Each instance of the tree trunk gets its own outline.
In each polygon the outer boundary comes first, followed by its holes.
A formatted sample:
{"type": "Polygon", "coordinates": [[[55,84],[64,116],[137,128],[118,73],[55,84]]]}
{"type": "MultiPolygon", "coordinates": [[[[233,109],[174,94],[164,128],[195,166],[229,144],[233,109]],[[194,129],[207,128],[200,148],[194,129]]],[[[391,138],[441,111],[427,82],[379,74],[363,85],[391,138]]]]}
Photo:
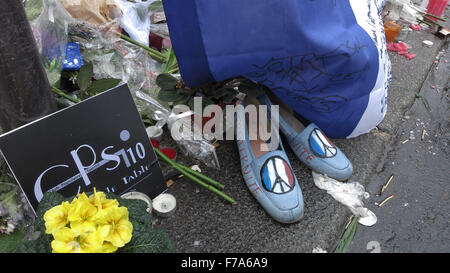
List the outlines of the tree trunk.
{"type": "Polygon", "coordinates": [[[22,1],[18,0],[2,0],[0,7],[0,25],[2,30],[0,34],[0,127],[6,132],[49,114],[56,110],[56,105],[52,95],[45,71],[40,59],[37,47],[28,21],[25,12],[22,1]]]}

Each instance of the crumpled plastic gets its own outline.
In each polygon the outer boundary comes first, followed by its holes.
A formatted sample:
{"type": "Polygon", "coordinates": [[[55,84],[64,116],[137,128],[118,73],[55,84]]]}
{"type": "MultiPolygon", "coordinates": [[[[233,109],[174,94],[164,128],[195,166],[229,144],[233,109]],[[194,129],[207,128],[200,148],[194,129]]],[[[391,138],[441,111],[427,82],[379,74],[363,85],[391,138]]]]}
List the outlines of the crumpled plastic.
{"type": "MultiPolygon", "coordinates": [[[[61,21],[63,26],[62,31],[58,27],[59,41],[63,41],[60,52],[64,52],[66,42],[75,42],[79,44],[83,54],[83,59],[85,63],[93,63],[94,78],[113,78],[120,79],[128,85],[135,102],[140,113],[145,113],[158,111],[163,114],[159,124],[167,123],[169,128],[176,119],[170,119],[172,111],[163,106],[154,99],[157,95],[159,88],[156,84],[156,77],[161,69],[161,64],[151,58],[145,50],[120,38],[120,34],[119,19],[117,18],[103,25],[96,26],[80,19],[73,18],[64,8],[58,0],[43,0],[47,3],[52,3],[53,9],[58,11],[58,21],[61,21]]],[[[184,154],[198,159],[210,167],[219,169],[220,167],[215,150],[215,146],[205,139],[197,140],[187,137],[183,135],[183,139],[176,142],[184,154]]],[[[51,21],[47,13],[42,15],[42,26],[47,21],[51,21]]]]}
{"type": "Polygon", "coordinates": [[[413,23],[413,24],[417,22],[417,18],[422,19],[423,19],[423,13],[427,12],[426,11],[426,8],[419,6],[415,5],[409,0],[388,0],[387,3],[386,8],[393,7],[397,7],[395,8],[390,10],[390,16],[388,17],[394,20],[402,19],[409,23],[413,23]]]}
{"type": "Polygon", "coordinates": [[[145,45],[149,46],[149,42],[150,24],[151,26],[150,17],[152,12],[149,9],[150,4],[157,0],[145,0],[147,1],[137,0],[131,2],[127,0],[116,0],[117,5],[118,5],[122,12],[122,16],[120,20],[120,25],[129,35],[132,39],[137,41],[145,45]]]}
{"type": "MultiPolygon", "coordinates": [[[[220,164],[217,157],[214,144],[213,146],[208,140],[203,138],[199,139],[195,139],[191,131],[185,131],[181,131],[180,140],[174,139],[180,149],[186,156],[195,158],[203,162],[207,166],[213,168],[220,169],[220,164]]],[[[175,123],[180,121],[184,123],[185,121],[187,127],[191,128],[190,120],[183,119],[189,117],[195,113],[192,111],[188,111],[180,114],[176,114],[175,110],[169,110],[154,99],[146,94],[138,91],[136,94],[137,97],[146,102],[148,107],[153,114],[153,118],[157,120],[156,126],[161,127],[167,124],[170,131],[175,123]]]]}
{"type": "Polygon", "coordinates": [[[364,206],[363,198],[364,198],[369,194],[365,192],[365,189],[360,183],[356,182],[351,182],[343,183],[329,177],[325,175],[317,173],[313,171],[312,173],[314,182],[317,187],[323,190],[325,190],[336,200],[351,210],[353,214],[360,217],[359,223],[368,226],[372,226],[377,222],[377,218],[375,214],[364,206]]]}
{"type": "MultiPolygon", "coordinates": [[[[69,34],[70,40],[79,43],[82,49],[84,62],[93,64],[95,78],[112,78],[121,79],[123,83],[127,83],[134,98],[137,91],[143,91],[152,96],[156,96],[157,89],[156,80],[156,75],[160,69],[161,64],[151,58],[145,50],[126,41],[120,38],[119,25],[118,18],[109,23],[96,27],[86,22],[80,21],[69,25],[69,34]]],[[[135,99],[139,111],[142,112],[147,107],[135,99]]]]}
{"type": "Polygon", "coordinates": [[[78,18],[93,24],[97,25],[101,25],[109,22],[115,18],[116,10],[117,8],[114,0],[60,0],[64,7],[74,18],[78,18]]]}

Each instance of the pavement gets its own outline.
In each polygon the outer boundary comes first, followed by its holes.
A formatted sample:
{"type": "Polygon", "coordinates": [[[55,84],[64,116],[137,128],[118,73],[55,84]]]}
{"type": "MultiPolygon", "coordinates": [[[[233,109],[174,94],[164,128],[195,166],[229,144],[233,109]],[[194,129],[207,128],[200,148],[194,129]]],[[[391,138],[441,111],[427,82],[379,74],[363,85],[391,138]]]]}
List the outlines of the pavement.
{"type": "MultiPolygon", "coordinates": [[[[401,124],[391,142],[391,146],[386,157],[379,163],[380,167],[372,177],[366,189],[370,194],[370,198],[366,201],[368,208],[375,212],[378,218],[377,224],[372,227],[359,226],[348,252],[416,253],[439,252],[448,253],[450,249],[450,227],[449,223],[450,215],[449,197],[450,153],[450,111],[449,106],[450,98],[448,93],[450,72],[450,56],[441,55],[439,62],[433,66],[419,93],[430,106],[429,112],[421,99],[417,99],[401,120],[401,124]],[[393,177],[385,191],[380,195],[380,190],[392,175],[393,177]],[[378,204],[393,194],[394,197],[379,208],[378,204]]],[[[445,52],[450,52],[450,47],[447,43],[445,52]]]]}
{"type": "MultiPolygon", "coordinates": [[[[216,150],[221,166],[220,171],[201,166],[205,174],[225,184],[225,192],[237,201],[237,205],[231,205],[209,191],[186,179],[179,179],[167,190],[177,198],[177,211],[169,218],[153,217],[153,226],[165,230],[174,241],[174,252],[185,253],[267,253],[307,253],[319,249],[329,252],[333,251],[339,240],[351,215],[350,210],[314,185],[311,171],[299,161],[287,146],[286,151],[303,192],[305,204],[305,216],[300,222],[292,224],[280,224],[271,219],[253,197],[245,185],[241,172],[239,155],[235,141],[221,141],[216,150]]],[[[415,59],[409,60],[394,53],[390,53],[393,75],[392,83],[388,96],[388,112],[382,123],[374,130],[367,134],[351,139],[334,139],[335,144],[348,156],[354,167],[354,173],[349,180],[361,183],[371,194],[371,198],[365,201],[380,219],[372,230],[385,229],[382,215],[389,214],[394,218],[403,211],[389,211],[388,205],[377,211],[374,202],[386,196],[376,196],[380,184],[384,183],[395,168],[391,163],[390,155],[393,146],[402,138],[401,133],[408,129],[404,129],[405,115],[413,106],[420,107],[422,102],[411,91],[419,92],[423,89],[424,83],[436,66],[434,62],[443,48],[447,48],[445,41],[438,38],[427,30],[410,32],[406,41],[411,47],[410,52],[418,55],[415,59]],[[426,47],[421,44],[425,39],[434,42],[433,47],[426,47]]],[[[374,240],[382,244],[390,240],[388,234],[372,238],[368,235],[351,244],[352,252],[367,252],[367,242],[374,240]]],[[[436,172],[441,173],[438,179],[443,188],[444,177],[449,173],[442,175],[442,165],[437,165],[435,169],[425,172],[430,176],[434,176],[436,172]]],[[[409,203],[411,208],[417,196],[405,199],[398,198],[394,201],[402,205],[409,203]]],[[[168,135],[163,141],[162,145],[175,146],[168,135]]],[[[440,218],[440,223],[448,235],[448,223],[440,218]]],[[[182,162],[193,162],[179,154],[178,160],[182,162]]],[[[407,235],[399,236],[401,230],[395,230],[399,239],[408,239],[407,235]]],[[[429,134],[440,134],[439,129],[430,129],[429,134]]],[[[440,203],[434,210],[440,210],[444,203],[440,203]]],[[[445,202],[448,198],[448,194],[441,196],[445,202]]],[[[436,237],[436,240],[445,239],[444,237],[436,237]]],[[[412,166],[410,170],[420,171],[412,166]]],[[[361,236],[362,232],[357,232],[357,236],[361,236]]],[[[439,76],[444,78],[449,73],[439,76]]],[[[411,122],[417,117],[410,117],[411,122]]],[[[441,89],[443,94],[447,89],[441,89]]],[[[411,152],[415,147],[409,147],[411,152]]],[[[434,178],[428,183],[434,183],[434,178]]],[[[412,251],[420,249],[409,248],[412,251]]],[[[430,119],[427,124],[432,124],[430,119]]]]}

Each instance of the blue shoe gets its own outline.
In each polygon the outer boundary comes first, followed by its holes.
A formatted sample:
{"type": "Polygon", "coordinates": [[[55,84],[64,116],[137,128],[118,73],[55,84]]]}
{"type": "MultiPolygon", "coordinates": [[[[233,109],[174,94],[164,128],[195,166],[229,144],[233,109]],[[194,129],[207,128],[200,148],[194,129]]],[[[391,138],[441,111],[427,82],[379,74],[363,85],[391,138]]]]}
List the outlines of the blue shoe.
{"type": "MultiPolygon", "coordinates": [[[[280,140],[277,150],[263,152],[255,146],[255,142],[249,140],[248,128],[244,110],[246,99],[242,103],[243,107],[237,107],[236,114],[235,128],[238,136],[238,130],[244,130],[243,135],[246,139],[237,140],[238,148],[240,155],[242,172],[247,186],[251,193],[270,216],[277,221],[283,223],[292,223],[298,221],[302,218],[304,209],[303,196],[298,182],[293,172],[287,156],[280,140]]],[[[277,137],[279,138],[278,132],[276,132],[277,137]]]]}
{"type": "MultiPolygon", "coordinates": [[[[313,170],[326,175],[337,180],[345,180],[349,178],[353,172],[353,168],[351,163],[340,149],[331,142],[328,138],[316,125],[312,123],[305,128],[301,122],[295,118],[292,114],[288,113],[284,108],[280,106],[279,115],[279,125],[280,129],[287,139],[288,143],[297,157],[305,164],[313,170]]],[[[259,99],[271,109],[272,103],[267,95],[261,95],[259,99]]]]}

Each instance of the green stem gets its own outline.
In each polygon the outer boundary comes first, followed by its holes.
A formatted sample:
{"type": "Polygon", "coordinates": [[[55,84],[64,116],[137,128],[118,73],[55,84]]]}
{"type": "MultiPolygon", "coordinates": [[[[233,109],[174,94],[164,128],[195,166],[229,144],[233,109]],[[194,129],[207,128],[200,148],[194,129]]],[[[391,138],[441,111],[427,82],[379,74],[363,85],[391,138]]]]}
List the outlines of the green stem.
{"type": "Polygon", "coordinates": [[[418,21],[422,23],[424,23],[431,27],[433,27],[433,24],[422,20],[418,18],[417,19],[418,21]]]}
{"type": "Polygon", "coordinates": [[[405,88],[399,84],[391,83],[391,87],[392,86],[398,87],[404,90],[414,94],[416,98],[420,98],[423,104],[428,111],[431,112],[431,109],[427,99],[421,95],[417,92],[416,91],[405,88]]]}
{"type": "Polygon", "coordinates": [[[213,192],[224,199],[233,204],[237,203],[230,197],[224,193],[220,191],[214,187],[205,183],[201,181],[196,177],[191,174],[181,167],[180,168],[180,164],[176,163],[169,158],[165,155],[158,149],[154,148],[157,154],[173,167],[190,179],[195,182],[207,189],[213,192]]]}
{"type": "Polygon", "coordinates": [[[420,12],[420,13],[430,17],[432,17],[441,21],[446,22],[446,19],[442,18],[432,14],[423,12],[420,12]]]}
{"type": "Polygon", "coordinates": [[[335,251],[333,252],[338,253],[344,253],[347,251],[348,247],[353,239],[360,217],[358,216],[354,216],[351,223],[345,231],[335,251]]]}
{"type": "Polygon", "coordinates": [[[167,72],[167,73],[172,74],[173,74],[179,71],[179,68],[177,67],[173,69],[167,72]]]}
{"type": "Polygon", "coordinates": [[[57,88],[54,86],[52,86],[52,91],[61,96],[62,97],[66,98],[67,99],[72,102],[77,103],[81,102],[81,100],[80,99],[76,99],[68,95],[61,90],[57,88]]]}
{"type": "Polygon", "coordinates": [[[161,63],[165,63],[166,62],[166,58],[158,51],[151,48],[138,42],[123,34],[120,34],[120,38],[131,43],[144,49],[148,52],[151,57],[161,63]]]}
{"type": "Polygon", "coordinates": [[[445,27],[441,24],[437,22],[436,22],[433,20],[427,17],[424,17],[424,19],[425,21],[439,26],[443,28],[445,27]]]}

